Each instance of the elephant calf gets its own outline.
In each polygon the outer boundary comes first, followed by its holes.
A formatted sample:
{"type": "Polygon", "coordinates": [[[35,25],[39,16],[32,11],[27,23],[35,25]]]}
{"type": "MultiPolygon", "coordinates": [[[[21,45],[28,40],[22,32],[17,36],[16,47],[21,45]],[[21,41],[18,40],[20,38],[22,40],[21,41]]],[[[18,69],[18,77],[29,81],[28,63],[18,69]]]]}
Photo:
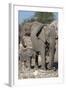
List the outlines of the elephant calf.
{"type": "Polygon", "coordinates": [[[21,71],[22,71],[22,70],[25,66],[25,68],[29,68],[29,69],[34,67],[35,63],[35,57],[34,59],[35,55],[35,51],[33,49],[29,48],[21,48],[19,51],[19,59],[21,71]],[[23,66],[24,66],[24,67],[23,67],[23,66]]]}

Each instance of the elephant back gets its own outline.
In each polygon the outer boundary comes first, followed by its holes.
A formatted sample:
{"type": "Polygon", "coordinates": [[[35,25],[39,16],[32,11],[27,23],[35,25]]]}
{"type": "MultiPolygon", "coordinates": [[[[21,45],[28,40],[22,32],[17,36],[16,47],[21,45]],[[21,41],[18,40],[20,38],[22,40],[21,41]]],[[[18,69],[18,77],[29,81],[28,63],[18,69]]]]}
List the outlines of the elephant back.
{"type": "Polygon", "coordinates": [[[39,38],[45,43],[46,40],[48,40],[49,33],[50,31],[48,27],[50,26],[47,24],[45,25],[44,26],[41,33],[40,32],[39,38]]]}
{"type": "Polygon", "coordinates": [[[36,35],[37,35],[37,34],[40,30],[43,25],[42,23],[35,21],[37,22],[34,22],[31,28],[31,36],[32,46],[34,50],[39,51],[40,45],[40,41],[36,35]]]}

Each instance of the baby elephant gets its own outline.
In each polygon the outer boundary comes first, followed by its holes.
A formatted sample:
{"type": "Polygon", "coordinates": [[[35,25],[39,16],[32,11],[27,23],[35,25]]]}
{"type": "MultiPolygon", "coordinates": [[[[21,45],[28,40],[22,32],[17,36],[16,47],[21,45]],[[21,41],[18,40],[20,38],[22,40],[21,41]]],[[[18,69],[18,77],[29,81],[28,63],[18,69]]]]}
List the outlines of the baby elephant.
{"type": "Polygon", "coordinates": [[[29,48],[26,48],[19,50],[19,59],[20,65],[19,65],[22,72],[24,68],[27,69],[28,68],[29,69],[34,67],[35,65],[35,57],[34,59],[35,55],[35,51],[33,49],[29,48]]]}

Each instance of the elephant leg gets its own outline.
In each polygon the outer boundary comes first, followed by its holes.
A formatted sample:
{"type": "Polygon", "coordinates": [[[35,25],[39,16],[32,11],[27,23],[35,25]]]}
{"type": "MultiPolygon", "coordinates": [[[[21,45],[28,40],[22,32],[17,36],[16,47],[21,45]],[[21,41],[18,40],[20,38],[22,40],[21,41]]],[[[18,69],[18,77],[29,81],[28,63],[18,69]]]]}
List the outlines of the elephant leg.
{"type": "Polygon", "coordinates": [[[48,69],[52,69],[53,68],[54,58],[55,45],[55,42],[54,41],[51,43],[50,44],[49,50],[50,48],[49,53],[49,62],[47,66],[48,69]]]}
{"type": "Polygon", "coordinates": [[[39,52],[36,52],[35,61],[36,67],[38,67],[38,58],[39,52]]]}
{"type": "Polygon", "coordinates": [[[30,66],[31,56],[30,58],[28,55],[26,64],[28,69],[30,70],[30,66]]]}
{"type": "Polygon", "coordinates": [[[36,56],[35,51],[30,60],[30,64],[31,68],[34,68],[35,66],[35,54],[36,56]]]}
{"type": "Polygon", "coordinates": [[[30,61],[30,65],[32,69],[35,67],[35,58],[32,57],[30,61]]]}
{"type": "Polygon", "coordinates": [[[41,53],[41,58],[42,60],[41,59],[42,64],[41,68],[45,70],[46,69],[45,66],[45,47],[43,47],[43,48],[40,53],[41,53]]]}

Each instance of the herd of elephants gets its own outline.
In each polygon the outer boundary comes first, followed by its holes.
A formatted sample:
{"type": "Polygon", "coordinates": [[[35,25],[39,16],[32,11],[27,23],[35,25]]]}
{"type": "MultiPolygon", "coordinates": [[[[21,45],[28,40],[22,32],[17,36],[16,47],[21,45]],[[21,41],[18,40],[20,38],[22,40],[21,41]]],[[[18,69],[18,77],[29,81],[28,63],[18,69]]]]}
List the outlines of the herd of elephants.
{"type": "Polygon", "coordinates": [[[54,21],[49,24],[44,24],[37,21],[35,21],[33,22],[25,23],[22,27],[22,29],[19,34],[19,45],[21,43],[25,49],[27,46],[25,43],[25,40],[24,42],[23,36],[26,36],[27,35],[31,37],[32,47],[33,52],[34,52],[32,56],[30,58],[30,64],[33,57],[35,60],[35,65],[31,67],[39,66],[38,63],[38,58],[40,54],[41,58],[41,63],[40,67],[45,70],[47,69],[50,70],[54,70],[52,69],[57,70],[58,68],[58,22],[56,21],[54,21]],[[48,61],[46,64],[46,60],[48,59],[48,61]]]}

